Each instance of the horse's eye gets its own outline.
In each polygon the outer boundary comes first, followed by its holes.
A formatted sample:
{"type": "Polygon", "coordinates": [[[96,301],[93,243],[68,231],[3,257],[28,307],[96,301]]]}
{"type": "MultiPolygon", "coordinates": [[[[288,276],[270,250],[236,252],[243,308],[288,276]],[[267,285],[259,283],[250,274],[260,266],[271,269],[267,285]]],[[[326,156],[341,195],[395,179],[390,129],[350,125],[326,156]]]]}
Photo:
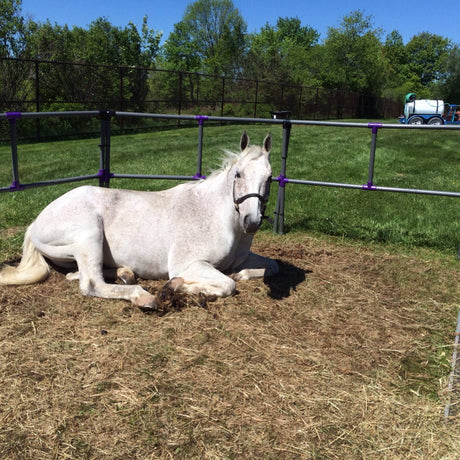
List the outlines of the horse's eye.
{"type": "Polygon", "coordinates": [[[235,175],[235,178],[241,178],[241,174],[237,171],[235,175]]]}

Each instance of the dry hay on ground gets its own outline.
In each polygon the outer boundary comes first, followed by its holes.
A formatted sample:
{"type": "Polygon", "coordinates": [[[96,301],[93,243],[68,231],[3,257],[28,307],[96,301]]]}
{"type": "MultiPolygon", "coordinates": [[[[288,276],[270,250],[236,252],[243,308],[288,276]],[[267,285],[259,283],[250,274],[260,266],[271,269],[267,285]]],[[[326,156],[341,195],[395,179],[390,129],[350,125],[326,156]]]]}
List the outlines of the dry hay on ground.
{"type": "MultiPolygon", "coordinates": [[[[455,458],[460,447],[459,420],[444,424],[442,414],[447,399],[443,392],[446,387],[459,295],[458,268],[425,258],[395,256],[304,237],[291,238],[262,235],[255,246],[257,252],[279,259],[282,273],[277,278],[237,283],[238,293],[234,297],[210,302],[202,298],[179,299],[163,307],[162,315],[147,315],[125,302],[81,297],[77,286],[55,271],[47,282],[36,286],[0,288],[0,459],[60,459],[235,458],[242,459],[267,458],[390,459],[455,458]]],[[[162,283],[144,282],[151,289],[161,289],[162,283]]]]}

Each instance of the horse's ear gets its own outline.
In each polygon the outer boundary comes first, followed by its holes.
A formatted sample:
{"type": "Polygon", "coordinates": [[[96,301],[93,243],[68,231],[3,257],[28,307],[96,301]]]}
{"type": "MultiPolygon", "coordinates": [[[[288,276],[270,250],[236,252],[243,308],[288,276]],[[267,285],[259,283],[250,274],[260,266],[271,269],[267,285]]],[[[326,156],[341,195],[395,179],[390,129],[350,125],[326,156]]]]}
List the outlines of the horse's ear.
{"type": "Polygon", "coordinates": [[[241,151],[244,151],[249,145],[249,137],[247,134],[246,130],[245,130],[242,135],[240,141],[240,147],[241,151]]]}
{"type": "Polygon", "coordinates": [[[266,152],[269,153],[270,153],[272,146],[272,140],[270,132],[265,138],[263,144],[263,146],[266,152]]]}

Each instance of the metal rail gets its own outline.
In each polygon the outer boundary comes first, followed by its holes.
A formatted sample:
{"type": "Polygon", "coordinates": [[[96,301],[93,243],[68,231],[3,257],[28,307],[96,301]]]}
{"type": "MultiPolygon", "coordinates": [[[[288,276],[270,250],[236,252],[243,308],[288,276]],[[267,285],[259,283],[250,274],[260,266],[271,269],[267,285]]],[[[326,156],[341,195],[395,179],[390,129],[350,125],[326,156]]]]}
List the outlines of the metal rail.
{"type": "Polygon", "coordinates": [[[408,188],[386,187],[374,184],[374,169],[377,141],[377,134],[380,129],[399,129],[460,130],[460,125],[415,125],[393,124],[296,120],[237,117],[227,117],[196,115],[177,115],[113,111],[99,111],[30,112],[16,112],[0,113],[0,120],[8,120],[10,124],[12,178],[12,186],[0,188],[0,192],[15,191],[36,187],[95,179],[99,179],[99,185],[103,187],[110,187],[110,179],[119,178],[140,179],[197,180],[206,178],[202,173],[202,156],[204,128],[205,122],[250,123],[260,123],[282,125],[283,133],[280,174],[276,177],[271,180],[278,182],[277,198],[274,215],[273,231],[280,234],[284,234],[285,187],[288,183],[314,186],[335,187],[349,189],[357,189],[366,191],[389,192],[443,196],[448,197],[460,197],[460,192],[408,188]],[[20,119],[41,118],[47,117],[98,117],[101,121],[100,162],[100,170],[94,174],[23,184],[20,182],[18,154],[17,124],[20,119]],[[114,173],[110,167],[111,129],[111,122],[114,117],[169,119],[194,121],[198,123],[197,164],[195,173],[188,176],[180,175],[147,175],[114,173]],[[314,181],[287,177],[287,159],[292,125],[360,128],[371,129],[371,143],[368,168],[367,183],[363,184],[353,184],[322,181],[314,181]]]}

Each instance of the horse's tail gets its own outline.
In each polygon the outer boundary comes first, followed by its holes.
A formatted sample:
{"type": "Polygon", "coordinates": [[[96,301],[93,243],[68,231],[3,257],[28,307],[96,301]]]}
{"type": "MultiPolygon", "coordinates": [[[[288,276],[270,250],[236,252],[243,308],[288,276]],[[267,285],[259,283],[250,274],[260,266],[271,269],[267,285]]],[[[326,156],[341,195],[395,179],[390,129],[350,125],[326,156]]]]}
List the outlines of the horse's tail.
{"type": "Polygon", "coordinates": [[[50,272],[50,269],[42,254],[37,249],[32,242],[30,236],[32,225],[30,225],[26,232],[23,244],[23,253],[21,261],[17,267],[7,266],[0,271],[0,285],[10,285],[31,284],[40,282],[47,278],[50,272]]]}

